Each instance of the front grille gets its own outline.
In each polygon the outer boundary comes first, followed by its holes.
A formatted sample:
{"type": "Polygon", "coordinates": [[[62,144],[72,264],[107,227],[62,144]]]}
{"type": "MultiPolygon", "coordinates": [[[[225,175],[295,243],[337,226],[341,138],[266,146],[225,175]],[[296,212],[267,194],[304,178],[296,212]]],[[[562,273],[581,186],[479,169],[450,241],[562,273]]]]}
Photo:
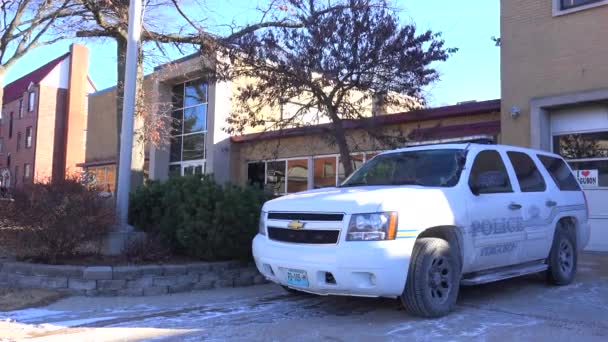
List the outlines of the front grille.
{"type": "Polygon", "coordinates": [[[272,240],[284,242],[308,244],[336,244],[338,240],[339,234],[339,230],[295,230],[272,227],[268,227],[269,238],[272,240]]]}
{"type": "Polygon", "coordinates": [[[270,212],[268,215],[268,219],[281,220],[295,220],[310,221],[339,222],[343,220],[344,214],[326,213],[308,213],[286,212],[270,212]]]}

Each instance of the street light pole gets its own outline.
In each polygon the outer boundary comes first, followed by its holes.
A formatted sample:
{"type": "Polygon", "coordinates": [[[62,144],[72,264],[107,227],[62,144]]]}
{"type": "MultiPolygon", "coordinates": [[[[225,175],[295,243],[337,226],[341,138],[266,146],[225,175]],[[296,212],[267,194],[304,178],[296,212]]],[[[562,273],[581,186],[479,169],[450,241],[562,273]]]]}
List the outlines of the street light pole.
{"type": "Polygon", "coordinates": [[[118,182],[116,194],[117,198],[116,203],[117,219],[119,227],[123,231],[128,230],[128,211],[130,187],[131,175],[131,164],[134,129],[135,102],[136,91],[138,50],[142,27],[142,0],[131,0],[129,5],[128,22],[128,37],[124,91],[123,109],[122,116],[120,144],[119,167],[118,182]]]}

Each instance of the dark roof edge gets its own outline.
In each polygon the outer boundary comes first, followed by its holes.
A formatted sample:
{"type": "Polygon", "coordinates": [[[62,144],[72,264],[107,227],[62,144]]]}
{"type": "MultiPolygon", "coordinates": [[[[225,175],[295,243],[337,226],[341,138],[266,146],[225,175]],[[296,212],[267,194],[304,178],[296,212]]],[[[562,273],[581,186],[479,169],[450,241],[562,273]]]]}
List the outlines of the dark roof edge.
{"type": "MultiPolygon", "coordinates": [[[[501,106],[501,99],[483,101],[466,103],[440,107],[423,109],[393,114],[384,115],[371,118],[356,120],[344,120],[344,128],[349,129],[363,128],[369,125],[385,125],[434,120],[452,117],[457,117],[485,113],[500,112],[501,106]]],[[[282,130],[248,134],[244,135],[231,137],[231,140],[236,143],[247,142],[255,140],[263,140],[324,133],[330,129],[331,124],[319,124],[319,125],[291,128],[282,130]]]]}

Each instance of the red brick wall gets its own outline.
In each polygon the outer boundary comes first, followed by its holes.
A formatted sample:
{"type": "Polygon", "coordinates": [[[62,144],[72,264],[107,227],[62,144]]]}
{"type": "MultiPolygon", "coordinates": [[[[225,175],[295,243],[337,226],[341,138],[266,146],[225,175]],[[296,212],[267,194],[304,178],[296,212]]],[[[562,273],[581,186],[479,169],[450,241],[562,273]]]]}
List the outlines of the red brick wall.
{"type": "Polygon", "coordinates": [[[68,97],[65,138],[65,169],[67,173],[76,172],[81,171],[77,164],[85,162],[85,144],[84,137],[87,123],[86,112],[86,104],[87,98],[86,94],[88,81],[88,50],[84,45],[73,44],[71,47],[71,54],[68,97]]]}
{"type": "Polygon", "coordinates": [[[39,182],[44,182],[63,177],[63,161],[62,157],[63,153],[62,148],[63,136],[57,128],[58,125],[62,127],[62,122],[65,117],[67,97],[67,90],[44,86],[40,86],[40,94],[38,116],[35,127],[35,165],[34,170],[35,180],[39,182]]]}
{"type": "Polygon", "coordinates": [[[11,185],[21,186],[24,180],[23,176],[24,174],[25,164],[30,164],[33,173],[34,166],[35,136],[35,121],[37,114],[37,106],[39,91],[38,87],[33,87],[33,90],[36,94],[36,101],[33,112],[28,112],[28,92],[25,92],[22,97],[23,101],[22,114],[20,119],[19,110],[19,99],[13,101],[6,104],[3,111],[2,126],[0,136],[3,141],[3,147],[0,153],[0,169],[7,167],[7,158],[10,152],[11,158],[11,163],[10,167],[11,175],[11,185]],[[26,127],[33,127],[32,148],[26,148],[26,127]],[[9,138],[10,112],[13,112],[13,128],[12,137],[9,138]],[[19,133],[21,133],[21,139],[18,151],[17,148],[19,133]],[[15,176],[15,167],[18,166],[18,174],[15,176]]]}

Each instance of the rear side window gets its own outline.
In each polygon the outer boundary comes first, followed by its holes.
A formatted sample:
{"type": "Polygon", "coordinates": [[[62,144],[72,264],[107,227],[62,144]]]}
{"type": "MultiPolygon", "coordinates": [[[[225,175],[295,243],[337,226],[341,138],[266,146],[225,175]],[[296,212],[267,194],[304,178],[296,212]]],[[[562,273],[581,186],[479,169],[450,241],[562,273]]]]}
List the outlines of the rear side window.
{"type": "Polygon", "coordinates": [[[512,192],[512,188],[510,182],[509,177],[502,159],[499,153],[494,150],[486,150],[481,152],[477,155],[472,167],[469,181],[469,185],[473,193],[503,193],[512,192]],[[492,179],[491,185],[486,185],[487,181],[492,179]],[[500,179],[500,183],[496,181],[500,179]]]}
{"type": "Polygon", "coordinates": [[[559,158],[551,157],[542,155],[538,155],[538,157],[553,179],[560,190],[565,191],[579,191],[581,190],[574,176],[563,160],[559,158]]]}
{"type": "Polygon", "coordinates": [[[546,190],[546,185],[544,180],[535,163],[527,154],[519,152],[506,152],[514,169],[522,192],[542,192],[546,190]]]}

